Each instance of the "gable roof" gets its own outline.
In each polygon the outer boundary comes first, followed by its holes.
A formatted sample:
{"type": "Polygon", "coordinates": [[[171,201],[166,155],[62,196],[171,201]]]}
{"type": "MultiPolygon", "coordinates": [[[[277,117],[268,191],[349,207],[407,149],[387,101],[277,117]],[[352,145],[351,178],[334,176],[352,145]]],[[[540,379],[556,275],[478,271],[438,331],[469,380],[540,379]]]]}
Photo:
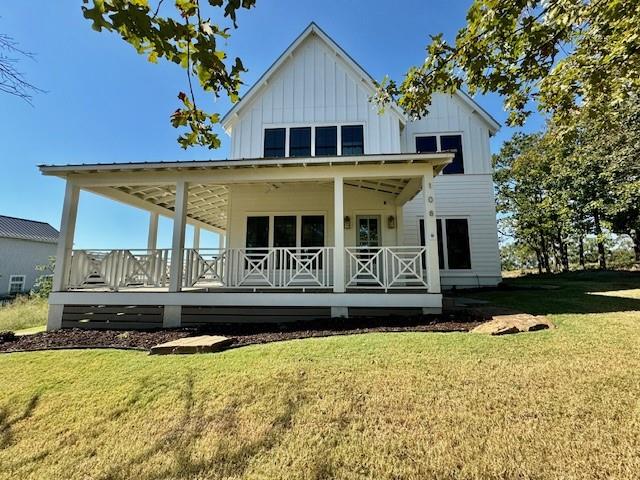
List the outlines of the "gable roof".
{"type": "MultiPolygon", "coordinates": [[[[376,82],[374,78],[336,42],[314,22],[311,22],[307,28],[300,34],[250,88],[244,96],[222,117],[221,124],[228,133],[234,116],[257,95],[263,85],[268,84],[269,80],[301,44],[311,35],[315,35],[329,47],[337,56],[341,58],[352,68],[356,71],[369,86],[375,89],[376,82]]],[[[471,97],[461,90],[457,90],[456,95],[486,122],[492,136],[499,130],[500,124],[471,97]]],[[[390,110],[397,114],[403,124],[407,124],[407,118],[404,112],[396,103],[392,102],[389,106],[390,110]]]]}
{"type": "MultiPolygon", "coordinates": [[[[231,126],[234,115],[238,114],[240,110],[254,98],[264,84],[268,84],[269,80],[279,69],[300,45],[309,37],[314,35],[323,42],[331,50],[361,76],[362,80],[374,90],[376,82],[372,76],[361,66],[313,21],[308,26],[289,46],[250,88],[247,92],[224,116],[221,121],[223,127],[227,132],[231,126]]],[[[407,119],[404,113],[397,104],[391,103],[388,108],[395,113],[403,124],[406,124],[407,119]]]]}
{"type": "Polygon", "coordinates": [[[58,239],[59,233],[57,230],[47,223],[43,222],[0,215],[0,238],[8,238],[19,239],[51,243],[56,243],[58,239]]]}

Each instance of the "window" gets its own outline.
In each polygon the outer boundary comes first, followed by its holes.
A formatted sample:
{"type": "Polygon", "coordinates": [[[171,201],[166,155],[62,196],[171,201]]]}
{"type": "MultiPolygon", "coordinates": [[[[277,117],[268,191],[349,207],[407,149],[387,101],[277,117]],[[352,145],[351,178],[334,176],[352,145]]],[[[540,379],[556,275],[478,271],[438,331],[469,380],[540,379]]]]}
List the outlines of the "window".
{"type": "Polygon", "coordinates": [[[24,292],[26,278],[25,275],[11,275],[9,281],[9,294],[15,294],[24,292]]]}
{"type": "Polygon", "coordinates": [[[464,173],[464,164],[462,146],[462,136],[458,134],[454,135],[443,135],[421,136],[416,136],[416,153],[433,153],[441,151],[455,150],[456,152],[452,163],[446,166],[442,173],[447,174],[459,174],[464,173]]]}
{"type": "Polygon", "coordinates": [[[422,136],[420,137],[416,137],[416,153],[434,153],[438,151],[437,142],[437,136],[422,136]]]}
{"type": "Polygon", "coordinates": [[[286,128],[275,128],[273,129],[265,129],[264,142],[264,158],[272,158],[285,157],[285,146],[286,128]]]}
{"type": "Polygon", "coordinates": [[[441,147],[441,151],[452,150],[456,150],[456,152],[452,163],[448,165],[443,171],[444,174],[464,173],[464,168],[462,148],[462,139],[461,135],[443,135],[440,137],[441,147]]]}
{"type": "MultiPolygon", "coordinates": [[[[467,219],[437,219],[438,252],[439,258],[439,268],[451,270],[466,270],[471,269],[471,264],[468,225],[467,219]],[[443,220],[445,228],[443,232],[443,220]]],[[[421,246],[425,246],[424,227],[424,220],[420,219],[419,223],[420,231],[420,242],[421,246]]]]}
{"type": "Polygon", "coordinates": [[[269,216],[255,216],[253,217],[247,217],[246,246],[248,248],[265,248],[269,246],[269,216]]]}
{"type": "Polygon", "coordinates": [[[274,216],[274,228],[273,247],[296,247],[296,226],[297,216],[274,216]]]}
{"type": "Polygon", "coordinates": [[[328,127],[316,127],[315,132],[315,156],[333,156],[337,155],[337,126],[330,126],[328,127]]]}
{"type": "Polygon", "coordinates": [[[342,150],[342,155],[364,155],[363,125],[354,125],[352,126],[341,126],[342,150]]]}
{"type": "Polygon", "coordinates": [[[289,132],[289,157],[311,157],[311,127],[303,127],[301,128],[291,128],[289,132]]]}
{"type": "Polygon", "coordinates": [[[325,229],[324,220],[324,216],[320,215],[309,215],[300,217],[302,221],[301,223],[302,227],[301,236],[301,247],[322,247],[325,245],[324,240],[324,233],[325,229]]]}

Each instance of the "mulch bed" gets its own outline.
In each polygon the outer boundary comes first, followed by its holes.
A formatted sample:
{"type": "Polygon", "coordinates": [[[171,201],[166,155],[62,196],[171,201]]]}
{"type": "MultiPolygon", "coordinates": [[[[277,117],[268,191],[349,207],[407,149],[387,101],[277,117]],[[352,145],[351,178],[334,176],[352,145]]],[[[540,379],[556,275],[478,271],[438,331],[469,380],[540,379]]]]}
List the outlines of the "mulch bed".
{"type": "Polygon", "coordinates": [[[286,340],[379,332],[464,332],[472,330],[486,319],[469,311],[459,311],[445,314],[409,317],[387,317],[332,319],[282,324],[213,325],[201,328],[149,331],[135,331],[71,329],[14,337],[0,333],[0,352],[12,352],[45,350],[91,348],[106,348],[129,349],[148,351],[152,346],[185,337],[206,334],[222,335],[236,338],[231,348],[255,344],[261,344],[286,340]]]}

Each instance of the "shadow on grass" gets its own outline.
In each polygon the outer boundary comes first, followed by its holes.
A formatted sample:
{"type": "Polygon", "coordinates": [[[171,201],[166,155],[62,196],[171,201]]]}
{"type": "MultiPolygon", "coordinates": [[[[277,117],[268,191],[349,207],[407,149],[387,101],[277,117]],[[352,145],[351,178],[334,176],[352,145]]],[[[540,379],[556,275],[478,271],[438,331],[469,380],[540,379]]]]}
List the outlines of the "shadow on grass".
{"type": "MultiPolygon", "coordinates": [[[[293,418],[302,405],[304,399],[299,397],[286,399],[283,406],[285,410],[275,417],[265,431],[256,438],[239,441],[239,424],[238,413],[242,405],[238,398],[234,398],[221,409],[213,414],[206,408],[202,400],[198,401],[194,395],[194,374],[188,373],[181,393],[182,405],[181,412],[172,428],[140,453],[119,464],[115,461],[111,469],[103,476],[101,480],[115,480],[136,478],[141,480],[163,478],[198,478],[205,473],[217,478],[239,477],[247,470],[253,458],[274,448],[280,443],[284,435],[291,427],[293,418]],[[160,462],[160,469],[153,469],[141,475],[135,471],[139,465],[148,462],[158,454],[173,459],[168,462],[160,462]],[[212,429],[216,430],[218,441],[210,445],[206,455],[202,455],[202,446],[197,443],[212,429]]],[[[299,390],[293,386],[288,390],[294,392],[299,390]]]]}
{"type": "Polygon", "coordinates": [[[9,447],[13,441],[13,427],[20,422],[25,420],[31,417],[37,406],[41,395],[37,394],[32,395],[26,405],[22,413],[13,418],[10,418],[9,407],[8,405],[0,408],[0,450],[9,447]]]}
{"type": "Polygon", "coordinates": [[[531,275],[505,280],[500,288],[465,292],[465,296],[487,300],[497,305],[511,308],[536,315],[605,313],[625,311],[640,311],[640,299],[626,298],[617,296],[597,295],[601,293],[623,290],[640,289],[640,272],[622,271],[583,271],[557,274],[531,275]]]}

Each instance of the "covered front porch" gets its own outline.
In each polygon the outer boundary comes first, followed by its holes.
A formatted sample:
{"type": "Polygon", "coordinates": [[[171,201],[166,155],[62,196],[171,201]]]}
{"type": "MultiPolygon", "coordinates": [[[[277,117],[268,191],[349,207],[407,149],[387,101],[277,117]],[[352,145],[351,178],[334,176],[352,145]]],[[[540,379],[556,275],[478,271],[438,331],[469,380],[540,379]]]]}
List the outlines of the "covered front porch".
{"type": "Polygon", "coordinates": [[[434,154],[404,154],[192,162],[57,166],[41,166],[43,173],[65,178],[67,183],[48,329],[62,328],[64,318],[82,316],[83,307],[112,306],[127,309],[153,310],[155,321],[160,315],[162,327],[182,326],[186,311],[196,308],[213,310],[281,308],[297,310],[326,309],[331,316],[348,316],[350,308],[420,308],[431,313],[441,310],[441,302],[433,179],[454,155],[446,152],[434,154]],[[149,211],[147,249],[73,249],[73,242],[80,189],[149,211]],[[424,193],[424,245],[404,245],[403,205],[423,189],[424,193]],[[158,217],[162,215],[173,219],[171,248],[157,248],[158,217]],[[219,233],[220,243],[216,248],[200,248],[200,232],[205,229],[219,233]],[[185,245],[185,232],[189,223],[195,229],[192,245],[185,245]]]}

